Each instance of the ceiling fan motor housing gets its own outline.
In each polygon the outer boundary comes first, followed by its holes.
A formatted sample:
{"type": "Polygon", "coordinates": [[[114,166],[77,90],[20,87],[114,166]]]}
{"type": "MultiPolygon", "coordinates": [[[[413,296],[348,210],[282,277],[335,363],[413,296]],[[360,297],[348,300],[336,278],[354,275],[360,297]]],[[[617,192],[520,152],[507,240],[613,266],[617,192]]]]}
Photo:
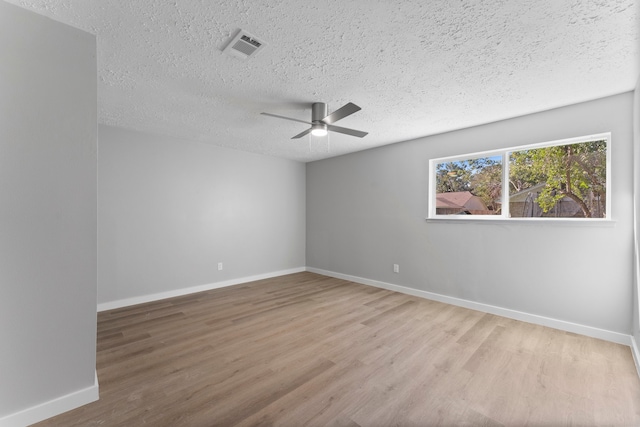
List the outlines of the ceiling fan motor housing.
{"type": "Polygon", "coordinates": [[[312,121],[313,123],[320,122],[326,117],[328,116],[328,107],[326,103],[313,103],[312,106],[312,121]]]}

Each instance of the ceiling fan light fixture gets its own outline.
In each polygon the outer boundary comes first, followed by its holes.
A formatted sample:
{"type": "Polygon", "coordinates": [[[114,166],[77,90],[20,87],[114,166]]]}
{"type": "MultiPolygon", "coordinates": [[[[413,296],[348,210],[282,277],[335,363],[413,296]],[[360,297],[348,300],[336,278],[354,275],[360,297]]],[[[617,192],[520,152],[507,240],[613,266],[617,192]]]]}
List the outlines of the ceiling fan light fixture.
{"type": "Polygon", "coordinates": [[[313,124],[312,127],[311,133],[313,136],[322,137],[328,135],[327,126],[323,124],[313,124]]]}
{"type": "Polygon", "coordinates": [[[312,114],[311,121],[307,121],[265,112],[260,114],[277,118],[304,123],[312,126],[301,132],[290,139],[299,139],[311,133],[312,136],[323,137],[327,135],[329,131],[340,133],[361,138],[369,133],[353,129],[335,126],[334,123],[354,113],[360,111],[360,107],[350,102],[328,115],[327,103],[312,103],[312,114]]]}

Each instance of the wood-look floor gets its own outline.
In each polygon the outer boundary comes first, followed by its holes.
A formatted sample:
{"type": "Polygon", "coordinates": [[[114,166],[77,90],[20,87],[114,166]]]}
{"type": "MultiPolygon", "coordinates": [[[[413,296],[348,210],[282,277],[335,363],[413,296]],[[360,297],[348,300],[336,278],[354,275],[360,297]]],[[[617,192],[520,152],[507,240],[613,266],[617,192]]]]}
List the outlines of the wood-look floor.
{"type": "Polygon", "coordinates": [[[98,317],[97,365],[101,400],[38,424],[45,426],[419,426],[442,425],[521,426],[525,425],[640,426],[640,385],[629,347],[310,273],[301,273],[100,313],[98,317]]]}

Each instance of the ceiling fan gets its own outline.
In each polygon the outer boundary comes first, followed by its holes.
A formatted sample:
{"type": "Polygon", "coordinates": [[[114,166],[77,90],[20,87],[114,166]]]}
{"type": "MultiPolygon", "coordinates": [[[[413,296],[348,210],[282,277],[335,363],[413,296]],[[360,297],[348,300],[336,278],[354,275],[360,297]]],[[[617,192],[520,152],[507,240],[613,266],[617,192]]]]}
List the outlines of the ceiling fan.
{"type": "Polygon", "coordinates": [[[369,133],[356,130],[332,125],[336,122],[362,109],[353,103],[349,102],[329,115],[327,103],[312,103],[312,115],[311,122],[264,112],[260,114],[268,116],[299,122],[311,125],[311,127],[297,135],[293,136],[292,139],[298,139],[310,133],[315,136],[325,136],[330,131],[341,133],[362,138],[369,133]]]}

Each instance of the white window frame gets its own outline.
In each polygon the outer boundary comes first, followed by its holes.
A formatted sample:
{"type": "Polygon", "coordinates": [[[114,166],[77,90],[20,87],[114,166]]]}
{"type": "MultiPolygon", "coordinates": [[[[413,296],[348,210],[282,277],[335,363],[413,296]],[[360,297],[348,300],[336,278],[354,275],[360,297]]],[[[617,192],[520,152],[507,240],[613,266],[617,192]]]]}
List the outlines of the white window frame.
{"type": "Polygon", "coordinates": [[[475,222],[479,221],[502,222],[535,222],[588,223],[603,223],[612,222],[611,197],[611,149],[612,141],[610,132],[597,134],[506,148],[432,159],[429,160],[429,182],[428,221],[452,221],[475,222]],[[512,218],[509,214],[509,171],[510,165],[509,161],[510,153],[518,151],[564,145],[577,144],[597,140],[606,140],[606,218],[578,218],[556,217],[522,217],[512,218]],[[502,156],[502,205],[501,214],[497,215],[436,215],[436,170],[438,164],[443,163],[496,156],[502,156]]]}

